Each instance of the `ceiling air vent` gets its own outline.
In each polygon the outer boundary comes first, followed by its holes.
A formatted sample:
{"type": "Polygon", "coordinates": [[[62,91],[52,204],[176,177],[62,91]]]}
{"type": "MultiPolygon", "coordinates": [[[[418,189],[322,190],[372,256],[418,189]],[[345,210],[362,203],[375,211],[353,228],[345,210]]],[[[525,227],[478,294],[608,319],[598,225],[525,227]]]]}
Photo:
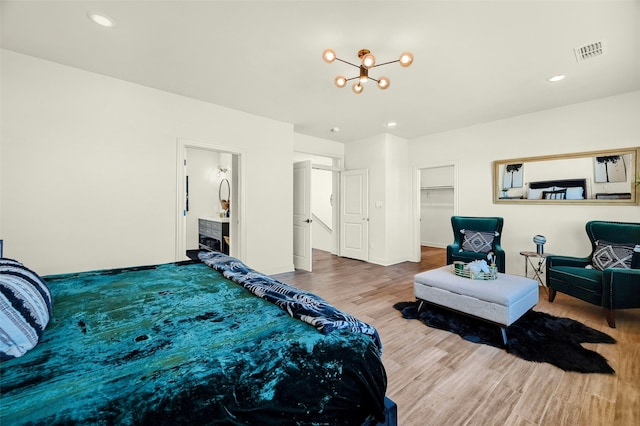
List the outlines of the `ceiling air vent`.
{"type": "Polygon", "coordinates": [[[591,43],[574,49],[577,61],[580,62],[600,56],[604,53],[604,46],[603,42],[594,42],[596,43],[591,43]]]}

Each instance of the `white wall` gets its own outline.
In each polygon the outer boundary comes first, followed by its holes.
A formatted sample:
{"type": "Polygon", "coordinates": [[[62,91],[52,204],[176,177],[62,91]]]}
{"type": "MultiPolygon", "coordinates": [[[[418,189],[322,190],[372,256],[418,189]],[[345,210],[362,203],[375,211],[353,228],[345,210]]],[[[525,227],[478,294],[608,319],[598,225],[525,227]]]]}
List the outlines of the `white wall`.
{"type": "Polygon", "coordinates": [[[394,264],[406,261],[410,258],[410,248],[406,242],[411,240],[412,231],[410,211],[411,197],[410,185],[411,181],[409,161],[409,145],[407,140],[391,135],[385,135],[386,142],[385,151],[386,173],[386,200],[385,207],[386,217],[385,221],[386,227],[386,238],[384,264],[394,264]]]}
{"type": "Polygon", "coordinates": [[[296,152],[316,155],[320,156],[338,158],[342,159],[344,156],[344,144],[342,143],[300,134],[296,133],[294,136],[294,149],[296,152]]]}
{"type": "Polygon", "coordinates": [[[243,152],[241,178],[244,190],[243,260],[253,268],[269,274],[292,270],[292,178],[293,126],[50,62],[4,50],[1,57],[2,111],[2,147],[0,238],[5,240],[5,255],[20,260],[41,274],[48,274],[175,261],[177,140],[181,139],[234,147],[243,152]]]}
{"type": "Polygon", "coordinates": [[[414,165],[421,165],[427,160],[435,163],[457,161],[458,167],[459,214],[473,216],[502,216],[505,220],[502,242],[507,254],[507,273],[524,274],[524,261],[518,252],[535,248],[531,238],[538,233],[548,237],[544,252],[577,256],[586,256],[590,248],[584,228],[587,221],[594,219],[636,222],[640,220],[640,206],[554,205],[502,205],[492,203],[492,161],[503,159],[640,146],[640,121],[637,116],[640,109],[640,91],[625,94],[526,115],[414,139],[410,141],[409,157],[414,165]]]}
{"type": "Polygon", "coordinates": [[[369,262],[385,265],[398,263],[409,259],[410,246],[409,242],[411,230],[410,221],[410,172],[408,150],[408,141],[389,135],[384,134],[345,144],[345,169],[350,170],[365,169],[369,170],[369,262]]]}

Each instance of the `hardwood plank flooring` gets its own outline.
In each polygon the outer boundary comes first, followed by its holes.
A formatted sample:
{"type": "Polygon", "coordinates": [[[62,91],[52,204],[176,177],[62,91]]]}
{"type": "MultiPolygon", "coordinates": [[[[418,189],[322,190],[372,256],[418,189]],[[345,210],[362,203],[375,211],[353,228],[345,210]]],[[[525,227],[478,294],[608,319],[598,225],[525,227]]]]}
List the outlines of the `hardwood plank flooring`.
{"type": "Polygon", "coordinates": [[[416,273],[446,265],[444,249],[422,247],[422,262],[408,262],[386,267],[336,256],[314,249],[313,272],[298,271],[274,276],[280,280],[320,295],[336,307],[352,314],[378,328],[384,347],[383,360],[388,376],[387,395],[397,403],[399,422],[401,426],[455,425],[640,425],[640,309],[617,311],[616,329],[608,328],[601,308],[559,293],[554,303],[548,303],[543,287],[536,310],[575,319],[614,337],[618,341],[615,345],[589,344],[589,348],[603,354],[616,371],[615,375],[569,373],[551,365],[527,362],[496,348],[466,342],[456,335],[427,327],[417,321],[404,320],[392,306],[396,302],[413,300],[413,277],[416,273]]]}

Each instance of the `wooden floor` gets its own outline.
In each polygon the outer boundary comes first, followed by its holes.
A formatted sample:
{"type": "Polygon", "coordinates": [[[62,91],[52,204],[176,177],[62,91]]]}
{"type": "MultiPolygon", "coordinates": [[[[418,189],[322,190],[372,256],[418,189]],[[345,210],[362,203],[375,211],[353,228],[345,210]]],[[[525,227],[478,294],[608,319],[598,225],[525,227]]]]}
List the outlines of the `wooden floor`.
{"type": "Polygon", "coordinates": [[[446,264],[444,250],[424,247],[421,263],[408,262],[386,267],[334,256],[328,253],[314,250],[313,273],[299,271],[277,275],[278,279],[319,295],[337,307],[376,327],[380,333],[384,347],[383,361],[388,375],[387,395],[398,404],[399,425],[640,425],[640,309],[618,311],[615,330],[608,327],[600,308],[559,293],[553,305],[547,301],[544,287],[540,289],[540,301],[535,309],[558,316],[570,317],[612,336],[619,342],[613,345],[585,344],[591,349],[603,354],[616,371],[616,375],[568,373],[551,365],[524,361],[499,349],[464,341],[458,335],[430,328],[417,321],[404,320],[392,306],[396,302],[413,300],[413,275],[446,264]]]}

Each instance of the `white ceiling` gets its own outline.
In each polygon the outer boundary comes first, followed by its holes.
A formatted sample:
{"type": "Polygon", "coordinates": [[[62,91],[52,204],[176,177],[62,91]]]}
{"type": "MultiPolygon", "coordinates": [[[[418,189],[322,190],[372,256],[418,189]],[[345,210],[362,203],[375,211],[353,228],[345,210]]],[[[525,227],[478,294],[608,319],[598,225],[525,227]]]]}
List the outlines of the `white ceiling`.
{"type": "Polygon", "coordinates": [[[346,142],[386,132],[406,139],[640,89],[640,1],[427,1],[212,1],[55,1],[1,1],[1,35],[3,48],[293,124],[297,133],[346,142]],[[370,70],[371,77],[389,76],[392,86],[383,92],[369,82],[363,93],[355,96],[350,87],[339,89],[332,84],[335,75],[357,76],[357,69],[341,63],[326,64],[320,56],[325,48],[332,47],[341,59],[357,63],[357,50],[368,47],[381,63],[397,59],[404,50],[412,51],[416,59],[409,69],[392,64],[370,70]],[[598,41],[604,42],[604,55],[578,63],[573,48],[598,41]],[[87,18],[88,10],[106,14],[118,23],[114,29],[100,28],[87,18]],[[552,84],[546,78],[559,73],[568,75],[563,82],[552,84]],[[395,129],[386,129],[383,124],[391,120],[399,123],[395,129]],[[332,134],[331,127],[339,127],[342,131],[332,134]]]}

